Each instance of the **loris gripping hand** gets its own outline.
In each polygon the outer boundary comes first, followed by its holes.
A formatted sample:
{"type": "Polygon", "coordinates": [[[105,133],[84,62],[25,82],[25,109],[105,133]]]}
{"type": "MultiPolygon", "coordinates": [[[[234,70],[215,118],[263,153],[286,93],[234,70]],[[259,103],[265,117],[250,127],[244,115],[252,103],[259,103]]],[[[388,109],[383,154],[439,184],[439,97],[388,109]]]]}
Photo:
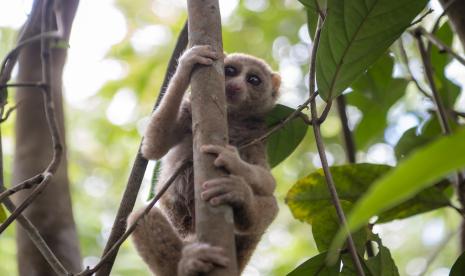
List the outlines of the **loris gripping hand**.
{"type": "Polygon", "coordinates": [[[214,164],[217,167],[224,167],[230,174],[227,176],[213,179],[207,181],[202,184],[202,189],[201,198],[214,206],[223,204],[227,204],[235,208],[244,208],[247,203],[252,201],[253,191],[241,174],[245,171],[244,169],[247,165],[240,157],[236,148],[232,146],[228,145],[225,147],[212,145],[201,146],[201,152],[216,154],[217,158],[215,159],[214,164]]]}
{"type": "Polygon", "coordinates": [[[214,162],[214,166],[226,168],[230,175],[209,180],[202,184],[201,198],[209,203],[213,206],[224,204],[230,205],[234,210],[235,223],[238,230],[242,232],[261,232],[269,223],[269,219],[264,214],[264,212],[271,212],[265,210],[272,210],[271,219],[275,216],[276,203],[272,193],[274,189],[274,181],[270,173],[262,167],[250,164],[241,159],[237,148],[232,146],[205,145],[201,147],[201,151],[205,153],[215,154],[217,156],[214,162]]]}

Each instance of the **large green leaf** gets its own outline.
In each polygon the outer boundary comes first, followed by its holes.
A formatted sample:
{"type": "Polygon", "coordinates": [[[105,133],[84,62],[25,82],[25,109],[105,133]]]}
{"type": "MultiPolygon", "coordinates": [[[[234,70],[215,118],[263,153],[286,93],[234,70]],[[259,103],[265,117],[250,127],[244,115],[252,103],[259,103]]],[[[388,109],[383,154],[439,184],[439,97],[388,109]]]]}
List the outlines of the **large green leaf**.
{"type": "MultiPolygon", "coordinates": [[[[334,208],[328,190],[322,169],[319,169],[307,176],[298,180],[289,191],[286,197],[286,201],[294,217],[300,220],[314,225],[316,220],[321,216],[325,216],[326,208],[329,207],[334,208]]],[[[385,165],[363,163],[361,164],[355,164],[339,166],[334,166],[330,168],[342,204],[349,210],[353,203],[363,196],[373,183],[379,178],[387,173],[392,167],[385,165]]],[[[448,197],[443,194],[441,189],[437,187],[430,187],[411,199],[401,205],[392,207],[379,215],[379,222],[385,222],[395,219],[403,218],[434,209],[445,206],[449,203],[448,197]]],[[[401,183],[397,184],[406,186],[411,182],[411,178],[401,183]]]]}
{"type": "Polygon", "coordinates": [[[392,58],[386,53],[365,73],[351,86],[353,91],[346,96],[348,104],[356,106],[363,114],[362,119],[355,129],[354,134],[357,147],[362,149],[367,147],[377,139],[382,138],[387,124],[387,114],[392,105],[404,94],[408,83],[405,79],[392,78],[392,74],[394,63],[392,58]]]}
{"type": "MultiPolygon", "coordinates": [[[[360,260],[366,276],[398,276],[399,274],[397,267],[394,261],[388,248],[383,245],[379,236],[374,234],[369,230],[369,240],[377,244],[378,247],[378,251],[375,257],[370,257],[366,260],[359,255],[360,260]]],[[[351,256],[347,253],[342,255],[343,268],[340,274],[342,276],[357,276],[358,274],[353,264],[351,256]]]]}
{"type": "MultiPolygon", "coordinates": [[[[465,167],[465,128],[458,132],[450,136],[442,137],[436,141],[418,150],[409,157],[399,164],[397,168],[391,171],[373,184],[365,195],[360,199],[352,210],[348,218],[348,226],[352,231],[366,224],[371,217],[381,213],[386,210],[413,197],[420,191],[433,184],[448,174],[465,167]]],[[[342,241],[342,231],[339,241],[338,242],[342,241]]]]}
{"type": "Polygon", "coordinates": [[[410,24],[417,14],[426,6],[427,0],[405,1],[379,0],[352,0],[348,1],[334,0],[328,0],[328,12],[322,32],[316,61],[318,89],[322,98],[328,100],[338,96],[358,77],[379,58],[410,24]]]}
{"type": "MultiPolygon", "coordinates": [[[[323,252],[328,250],[335,235],[336,235],[340,225],[339,219],[336,212],[334,206],[327,206],[317,215],[315,217],[312,224],[312,233],[319,252],[323,252]]],[[[352,234],[352,237],[356,246],[358,253],[362,255],[365,251],[365,246],[367,239],[367,229],[362,229],[352,234]]],[[[344,200],[341,204],[345,212],[349,210],[353,204],[344,200]]]]}
{"type": "Polygon", "coordinates": [[[465,252],[461,254],[452,267],[450,272],[449,276],[463,276],[465,271],[465,252]]]}
{"type": "MultiPolygon", "coordinates": [[[[308,128],[304,121],[298,117],[289,122],[282,128],[271,135],[267,140],[267,148],[269,166],[274,167],[277,165],[291,154],[304,138],[308,128]]],[[[281,122],[291,114],[295,109],[282,105],[278,105],[268,114],[266,121],[269,128],[281,122]]]]}
{"type": "Polygon", "coordinates": [[[286,275],[289,276],[335,276],[339,275],[339,271],[340,261],[337,262],[333,265],[329,266],[326,262],[326,258],[327,252],[325,252],[311,258],[300,265],[296,269],[286,275]]]}

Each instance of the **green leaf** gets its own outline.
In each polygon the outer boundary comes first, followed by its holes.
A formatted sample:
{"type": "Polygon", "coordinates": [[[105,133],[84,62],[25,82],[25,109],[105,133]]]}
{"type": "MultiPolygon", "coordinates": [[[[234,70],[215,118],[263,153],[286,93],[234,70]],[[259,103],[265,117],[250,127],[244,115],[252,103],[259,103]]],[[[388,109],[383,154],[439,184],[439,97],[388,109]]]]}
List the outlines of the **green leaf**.
{"type": "MultiPolygon", "coordinates": [[[[312,233],[319,252],[323,252],[328,250],[335,235],[336,235],[340,225],[340,223],[334,206],[326,206],[314,219],[312,225],[312,233]]],[[[365,251],[365,246],[367,239],[367,234],[366,229],[362,229],[352,234],[352,237],[356,246],[358,252],[362,255],[365,251]]],[[[346,213],[351,208],[353,204],[346,201],[340,203],[346,213]]]]}
{"type": "MultiPolygon", "coordinates": [[[[313,225],[317,224],[314,220],[320,220],[328,215],[324,213],[330,208],[334,208],[331,199],[326,183],[323,171],[319,169],[307,176],[298,180],[289,191],[286,197],[286,202],[295,218],[313,225]]],[[[334,166],[330,168],[342,205],[348,210],[359,200],[376,180],[385,175],[392,167],[385,165],[362,163],[340,166],[334,166]]],[[[438,187],[430,187],[404,203],[387,210],[379,215],[379,222],[386,222],[395,219],[403,218],[434,209],[445,206],[449,203],[448,197],[443,193],[443,189],[438,187]]],[[[408,181],[397,184],[406,186],[412,181],[409,178],[408,181]]]]}
{"type": "MultiPolygon", "coordinates": [[[[343,263],[342,269],[339,275],[342,276],[357,276],[359,275],[354,265],[354,262],[349,252],[342,254],[341,258],[342,260],[342,265],[343,263]]],[[[359,259],[360,261],[365,274],[365,276],[374,276],[368,268],[366,264],[364,259],[359,255],[359,259]]]]}
{"type": "Polygon", "coordinates": [[[333,265],[329,267],[326,263],[326,258],[327,252],[317,255],[306,261],[291,272],[286,275],[289,276],[335,276],[339,275],[339,271],[340,261],[337,262],[333,265]]]}
{"type": "Polygon", "coordinates": [[[384,131],[387,126],[387,114],[392,105],[398,101],[404,94],[408,83],[405,79],[392,78],[392,74],[394,63],[393,59],[386,53],[365,73],[352,85],[353,91],[346,96],[348,104],[355,106],[364,114],[360,122],[356,127],[354,133],[357,147],[362,149],[368,146],[378,139],[383,137],[384,131]]]}
{"type": "Polygon", "coordinates": [[[155,165],[153,169],[151,181],[149,190],[149,194],[147,200],[151,200],[155,195],[156,188],[156,184],[158,183],[160,173],[162,162],[161,160],[156,160],[155,163],[155,165]]]}
{"type": "MultiPolygon", "coordinates": [[[[465,129],[462,130],[450,136],[442,137],[430,144],[422,148],[400,163],[397,168],[391,171],[373,184],[365,195],[360,199],[352,210],[348,218],[348,225],[351,230],[357,229],[367,223],[371,217],[412,197],[425,188],[433,184],[448,174],[465,167],[465,129]]],[[[343,241],[341,233],[341,238],[338,242],[343,241]]]]}
{"type": "Polygon", "coordinates": [[[433,186],[425,189],[409,200],[406,201],[384,211],[380,214],[376,223],[385,223],[397,219],[402,219],[433,210],[444,207],[449,205],[450,201],[445,189],[453,184],[448,180],[446,179],[433,186]]]}
{"type": "Polygon", "coordinates": [[[372,239],[378,246],[378,252],[375,257],[370,258],[365,262],[368,267],[370,271],[373,275],[386,276],[399,276],[398,268],[397,267],[388,248],[383,245],[381,240],[378,235],[371,233],[372,239]]]}
{"type": "Polygon", "coordinates": [[[464,275],[465,269],[465,252],[463,253],[462,253],[452,266],[449,276],[460,276],[464,275]]]}
{"type": "MultiPolygon", "coordinates": [[[[301,142],[305,136],[308,127],[303,120],[298,117],[289,122],[282,128],[271,135],[267,140],[267,146],[268,160],[270,167],[274,167],[290,155],[301,142]]],[[[267,117],[266,121],[269,128],[281,122],[291,114],[295,109],[282,105],[277,105],[270,113],[267,117]]]]}
{"type": "Polygon", "coordinates": [[[371,65],[379,58],[410,24],[417,14],[425,7],[427,0],[405,1],[377,0],[354,0],[348,1],[328,0],[328,12],[322,32],[316,61],[318,89],[321,97],[327,101],[338,96],[371,65]]]}
{"type": "Polygon", "coordinates": [[[7,214],[3,206],[3,204],[0,204],[0,223],[3,223],[7,218],[7,214]]]}

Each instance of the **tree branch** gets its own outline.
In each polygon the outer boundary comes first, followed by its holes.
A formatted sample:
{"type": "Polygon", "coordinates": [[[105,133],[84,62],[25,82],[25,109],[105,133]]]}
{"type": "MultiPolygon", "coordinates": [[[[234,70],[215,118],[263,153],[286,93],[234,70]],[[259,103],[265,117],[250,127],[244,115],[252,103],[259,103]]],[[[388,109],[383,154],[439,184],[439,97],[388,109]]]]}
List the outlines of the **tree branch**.
{"type": "MultiPolygon", "coordinates": [[[[310,105],[314,134],[316,143],[322,166],[325,176],[329,191],[331,195],[332,202],[335,207],[341,226],[347,232],[348,247],[355,267],[359,276],[365,276],[364,271],[361,265],[352,236],[347,227],[346,218],[339,199],[332,175],[329,168],[326,156],[324,144],[322,139],[315,101],[311,101],[310,105]]],[[[316,55],[318,47],[322,25],[322,19],[318,17],[318,23],[316,32],[314,36],[315,37],[311,52],[310,66],[309,83],[310,97],[315,93],[315,77],[316,73],[315,71],[316,55]]]]}
{"type": "Polygon", "coordinates": [[[175,180],[187,167],[192,165],[190,161],[183,161],[178,167],[170,177],[165,183],[157,194],[145,208],[143,212],[136,217],[133,224],[129,226],[129,227],[123,234],[109,249],[102,257],[95,267],[91,269],[87,268],[83,271],[75,275],[77,276],[89,276],[99,270],[102,266],[108,262],[118,250],[122,243],[133,233],[137,226],[137,224],[143,217],[149,213],[149,212],[175,180]]]}
{"type": "Polygon", "coordinates": [[[406,68],[409,75],[410,80],[413,81],[419,91],[427,98],[432,101],[433,101],[433,99],[431,95],[423,89],[419,83],[415,78],[409,64],[409,59],[404,46],[403,41],[401,36],[398,40],[401,57],[402,60],[405,67],[406,68]]]}
{"type": "MultiPolygon", "coordinates": [[[[26,232],[33,243],[47,262],[58,275],[72,275],[66,269],[49,247],[43,238],[38,230],[28,218],[21,214],[17,217],[17,220],[21,226],[26,232]]],[[[11,200],[7,198],[4,203],[3,203],[10,212],[12,212],[17,208],[11,200]]],[[[1,186],[0,189],[4,189],[1,186]]],[[[3,184],[3,178],[2,181],[3,184]]]]}
{"type": "MultiPolygon", "coordinates": [[[[225,267],[214,267],[212,271],[204,274],[210,276],[227,276],[238,275],[235,241],[233,211],[231,205],[212,206],[207,202],[201,199],[202,185],[205,181],[225,176],[225,171],[214,166],[215,156],[200,151],[201,145],[219,145],[224,146],[228,144],[228,131],[226,101],[225,97],[224,62],[221,58],[214,61],[212,66],[197,67],[192,73],[190,83],[191,93],[192,122],[195,207],[195,230],[198,241],[206,243],[223,248],[225,255],[229,260],[229,264],[225,267]]],[[[208,45],[217,53],[223,53],[220,12],[218,0],[188,0],[187,5],[189,22],[189,46],[208,45]]]]}
{"type": "MultiPolygon", "coordinates": [[[[306,108],[307,108],[309,103],[315,99],[318,94],[318,92],[316,92],[311,96],[301,105],[293,112],[282,121],[274,126],[264,134],[261,136],[257,138],[243,144],[237,148],[242,149],[258,143],[266,139],[274,133],[286,126],[288,123],[294,119],[302,114],[301,111],[306,108]]],[[[305,123],[311,123],[311,121],[307,122],[305,123]]]]}
{"type": "MultiPolygon", "coordinates": [[[[108,239],[102,254],[102,264],[96,274],[98,276],[109,275],[117,254],[118,246],[110,253],[110,251],[118,241],[125,233],[127,218],[133,209],[148,162],[141,154],[140,149],[143,141],[141,141],[125,190],[108,239]]],[[[163,83],[154,106],[153,111],[157,108],[165,92],[169,82],[177,67],[177,61],[180,56],[186,47],[188,39],[187,34],[187,22],[186,22],[177,40],[177,42],[169,61],[168,67],[165,74],[163,83]]]]}
{"type": "Polygon", "coordinates": [[[433,44],[442,52],[446,52],[456,59],[460,63],[465,66],[465,59],[459,55],[443,42],[434,35],[425,30],[423,27],[420,27],[415,30],[415,34],[418,35],[422,35],[426,38],[433,44]]]}
{"type": "Polygon", "coordinates": [[[346,158],[349,163],[356,163],[356,148],[355,143],[352,132],[349,127],[348,123],[348,119],[346,109],[346,104],[345,95],[343,94],[336,98],[337,104],[338,112],[343,132],[343,139],[345,147],[346,158]]]}

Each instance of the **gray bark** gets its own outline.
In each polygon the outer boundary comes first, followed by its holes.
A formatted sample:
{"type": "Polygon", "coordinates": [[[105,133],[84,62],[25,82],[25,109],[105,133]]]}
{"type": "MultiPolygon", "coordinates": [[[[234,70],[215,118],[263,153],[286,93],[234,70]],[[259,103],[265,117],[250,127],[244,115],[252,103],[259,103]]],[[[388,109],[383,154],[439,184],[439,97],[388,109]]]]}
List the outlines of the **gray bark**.
{"type": "MultiPolygon", "coordinates": [[[[201,184],[207,180],[224,176],[224,172],[214,167],[213,163],[215,156],[201,153],[199,149],[201,145],[209,144],[224,145],[228,144],[228,132],[224,77],[224,68],[223,59],[218,59],[211,67],[200,66],[192,73],[191,82],[191,89],[193,128],[194,176],[196,204],[196,233],[199,241],[222,247],[225,251],[230,260],[230,265],[225,268],[216,268],[207,275],[237,275],[236,255],[234,237],[234,223],[232,210],[230,206],[212,207],[200,198],[201,184]]],[[[210,45],[219,53],[223,53],[222,44],[221,23],[218,0],[189,0],[188,4],[189,40],[190,46],[199,45],[210,45]]]]}
{"type": "MultiPolygon", "coordinates": [[[[72,212],[66,156],[64,156],[56,173],[51,181],[43,192],[23,213],[34,223],[49,246],[63,264],[69,271],[78,272],[81,268],[81,258],[75,223],[72,212]]],[[[41,172],[46,168],[52,157],[53,151],[51,138],[45,115],[42,92],[36,88],[18,88],[16,94],[16,102],[21,104],[18,105],[15,127],[16,135],[14,159],[13,183],[18,183],[41,172]]],[[[20,275],[28,276],[41,275],[56,275],[21,227],[17,227],[18,263],[20,275]]],[[[55,107],[58,124],[63,141],[65,132],[62,97],[62,77],[63,69],[66,59],[66,48],[51,48],[51,63],[52,78],[51,82],[53,103],[55,107]]],[[[40,42],[38,42],[26,47],[21,51],[18,62],[19,68],[17,82],[40,82],[42,78],[40,42]]],[[[72,23],[78,4],[78,0],[62,1],[61,8],[64,20],[64,40],[68,41],[72,23]]],[[[23,30],[25,38],[36,35],[40,32],[41,13],[42,1],[36,0],[29,20],[31,24],[26,23],[27,28],[23,30]]],[[[21,203],[31,191],[22,191],[15,198],[16,202],[21,203]]]]}

